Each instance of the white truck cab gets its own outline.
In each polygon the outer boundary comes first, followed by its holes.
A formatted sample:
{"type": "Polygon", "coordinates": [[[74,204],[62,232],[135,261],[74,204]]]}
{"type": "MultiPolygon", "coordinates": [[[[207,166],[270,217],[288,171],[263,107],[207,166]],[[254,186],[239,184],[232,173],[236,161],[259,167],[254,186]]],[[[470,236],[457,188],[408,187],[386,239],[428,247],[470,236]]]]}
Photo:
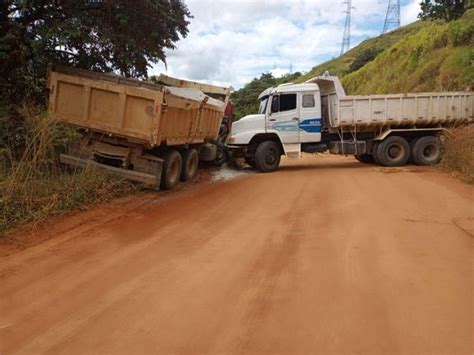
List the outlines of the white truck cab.
{"type": "Polygon", "coordinates": [[[273,135],[281,142],[285,156],[296,158],[300,156],[301,148],[301,143],[310,142],[319,142],[321,138],[322,120],[319,87],[316,83],[306,83],[302,84],[283,84],[275,88],[266,89],[259,96],[260,105],[258,114],[249,115],[233,123],[231,133],[228,140],[228,144],[237,146],[248,145],[258,134],[273,135]]]}
{"type": "Polygon", "coordinates": [[[232,157],[243,157],[248,164],[263,172],[271,172],[278,168],[282,154],[290,158],[299,158],[302,152],[314,153],[329,150],[330,153],[347,155],[352,154],[360,161],[366,163],[376,163],[386,166],[402,166],[410,160],[420,165],[436,165],[441,159],[443,151],[439,134],[448,127],[473,120],[474,96],[469,92],[456,92],[347,96],[338,77],[326,74],[316,77],[300,84],[289,83],[266,89],[259,96],[260,106],[257,114],[248,115],[233,123],[227,144],[232,157]]]}

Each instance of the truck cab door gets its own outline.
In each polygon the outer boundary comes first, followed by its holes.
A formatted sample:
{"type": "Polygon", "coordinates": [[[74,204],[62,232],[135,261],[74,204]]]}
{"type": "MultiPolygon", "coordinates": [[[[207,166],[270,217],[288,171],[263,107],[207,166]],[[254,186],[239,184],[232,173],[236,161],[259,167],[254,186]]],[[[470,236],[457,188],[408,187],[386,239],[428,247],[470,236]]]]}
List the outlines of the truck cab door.
{"type": "Polygon", "coordinates": [[[300,143],[299,126],[299,112],[297,102],[299,96],[295,93],[283,93],[281,94],[276,94],[271,96],[271,102],[266,124],[267,131],[276,130],[280,135],[284,144],[289,143],[300,143]]]}
{"type": "Polygon", "coordinates": [[[320,142],[321,138],[322,125],[320,97],[319,92],[303,92],[299,93],[301,106],[300,109],[300,123],[299,121],[300,137],[301,143],[320,142]]]}

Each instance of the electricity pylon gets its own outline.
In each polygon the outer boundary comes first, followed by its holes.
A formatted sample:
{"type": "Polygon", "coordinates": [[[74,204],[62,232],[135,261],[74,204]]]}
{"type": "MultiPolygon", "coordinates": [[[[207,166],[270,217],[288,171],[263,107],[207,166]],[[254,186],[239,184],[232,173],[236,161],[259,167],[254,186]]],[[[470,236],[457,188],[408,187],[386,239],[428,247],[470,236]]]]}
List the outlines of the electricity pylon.
{"type": "Polygon", "coordinates": [[[351,19],[351,13],[352,9],[356,9],[351,5],[351,0],[345,0],[342,4],[342,5],[346,5],[346,10],[342,12],[346,14],[346,15],[344,31],[341,50],[341,55],[343,54],[350,49],[350,45],[351,19]]]}
{"type": "Polygon", "coordinates": [[[400,27],[400,1],[398,0],[389,0],[388,5],[386,16],[382,33],[386,33],[392,30],[397,29],[400,27]]]}

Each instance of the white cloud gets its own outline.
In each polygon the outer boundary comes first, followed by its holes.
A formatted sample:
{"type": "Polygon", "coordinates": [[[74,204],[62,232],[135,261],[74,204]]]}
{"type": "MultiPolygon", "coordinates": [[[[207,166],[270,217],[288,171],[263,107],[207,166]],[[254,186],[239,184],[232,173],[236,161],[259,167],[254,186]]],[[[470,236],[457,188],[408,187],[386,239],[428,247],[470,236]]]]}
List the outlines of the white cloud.
{"type": "Polygon", "coordinates": [[[421,10],[420,7],[420,0],[412,0],[404,6],[401,7],[401,25],[405,25],[415,21],[417,20],[417,17],[421,10]]]}
{"type": "MultiPolygon", "coordinates": [[[[177,43],[177,50],[167,52],[167,74],[187,79],[232,86],[239,88],[254,77],[277,68],[274,74],[288,72],[291,64],[293,71],[307,71],[315,65],[338,55],[340,50],[344,21],[343,7],[340,0],[335,1],[295,0],[291,1],[267,0],[240,0],[190,0],[186,2],[193,16],[187,37],[177,43]]],[[[388,0],[351,0],[356,9],[353,13],[352,40],[353,45],[368,37],[380,34],[388,0]]],[[[404,21],[412,21],[413,4],[409,3],[405,8],[411,13],[408,17],[402,17],[404,21]]],[[[164,65],[160,64],[151,69],[150,74],[166,71],[164,65]]]]}

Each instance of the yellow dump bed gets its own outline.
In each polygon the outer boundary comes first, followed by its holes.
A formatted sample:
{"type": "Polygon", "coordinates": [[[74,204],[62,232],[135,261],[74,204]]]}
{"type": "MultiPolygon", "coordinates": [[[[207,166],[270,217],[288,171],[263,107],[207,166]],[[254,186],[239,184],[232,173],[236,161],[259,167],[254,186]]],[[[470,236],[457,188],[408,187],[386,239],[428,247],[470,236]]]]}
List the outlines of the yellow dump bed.
{"type": "Polygon", "coordinates": [[[74,127],[124,138],[131,142],[143,144],[149,148],[162,144],[173,145],[194,144],[217,140],[225,106],[225,102],[209,97],[196,88],[167,87],[113,75],[62,67],[49,71],[49,112],[52,117],[64,123],[74,127]]]}

